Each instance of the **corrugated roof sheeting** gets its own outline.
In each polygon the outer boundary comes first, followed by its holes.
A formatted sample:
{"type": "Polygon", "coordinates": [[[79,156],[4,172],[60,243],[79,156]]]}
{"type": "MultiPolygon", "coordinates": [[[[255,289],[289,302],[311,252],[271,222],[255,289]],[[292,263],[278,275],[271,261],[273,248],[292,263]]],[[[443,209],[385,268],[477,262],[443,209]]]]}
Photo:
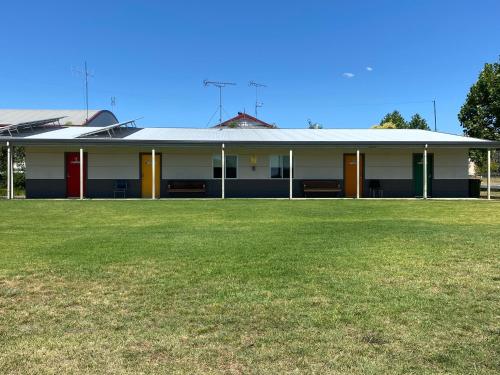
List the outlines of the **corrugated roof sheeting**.
{"type": "MultiPolygon", "coordinates": [[[[4,125],[7,124],[15,124],[34,121],[42,119],[60,117],[65,117],[59,122],[63,125],[69,123],[73,125],[83,125],[86,121],[87,115],[86,110],[60,110],[38,109],[0,109],[0,124],[4,125]]],[[[99,110],[89,110],[88,115],[90,118],[99,112],[99,110]]]]}
{"type": "MultiPolygon", "coordinates": [[[[404,143],[423,144],[427,143],[458,144],[493,144],[486,140],[430,131],[407,129],[258,129],[182,128],[144,128],[118,139],[104,135],[90,138],[80,137],[85,133],[101,129],[97,127],[70,127],[62,129],[55,130],[33,135],[25,135],[24,139],[29,140],[79,141],[94,140],[105,142],[144,143],[156,142],[161,143],[235,143],[298,144],[321,143],[360,143],[385,144],[392,143],[397,144],[404,143]]],[[[499,146],[497,141],[495,147],[499,146]]]]}
{"type": "Polygon", "coordinates": [[[455,135],[420,130],[384,129],[205,129],[183,128],[145,128],[125,138],[129,140],[161,141],[198,142],[236,142],[297,143],[320,142],[410,142],[479,142],[483,140],[455,135]]]}

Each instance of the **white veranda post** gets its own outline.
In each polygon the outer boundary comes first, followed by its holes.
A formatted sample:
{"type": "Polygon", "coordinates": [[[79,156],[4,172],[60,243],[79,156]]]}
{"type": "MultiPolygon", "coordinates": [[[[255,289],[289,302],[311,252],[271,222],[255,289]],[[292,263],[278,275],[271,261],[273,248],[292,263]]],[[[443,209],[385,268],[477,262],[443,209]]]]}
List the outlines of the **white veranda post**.
{"type": "Polygon", "coordinates": [[[224,199],[225,197],[225,145],[223,144],[222,143],[221,154],[221,198],[224,199]]]}
{"type": "Polygon", "coordinates": [[[289,152],[289,199],[292,199],[293,197],[293,152],[291,149],[289,152]]]}
{"type": "Polygon", "coordinates": [[[491,199],[491,151],[489,148],[487,151],[487,199],[491,199]]]}
{"type": "Polygon", "coordinates": [[[152,149],[152,164],[151,162],[152,170],[152,199],[155,199],[156,197],[156,167],[155,149],[152,149]]]}
{"type": "Polygon", "coordinates": [[[360,151],[358,148],[356,151],[356,198],[360,198],[360,151]]]}
{"type": "Polygon", "coordinates": [[[84,157],[83,148],[80,148],[80,165],[79,163],[80,168],[79,172],[80,176],[79,180],[80,184],[79,185],[80,195],[80,199],[83,199],[84,197],[84,157]]]}
{"type": "Polygon", "coordinates": [[[426,144],[424,148],[423,159],[423,198],[426,199],[428,195],[427,192],[428,188],[427,179],[427,146],[426,144]]]}
{"type": "Polygon", "coordinates": [[[7,172],[7,199],[11,199],[11,147],[9,142],[7,142],[7,172]]]}
{"type": "Polygon", "coordinates": [[[14,150],[14,146],[12,145],[11,155],[10,162],[10,177],[11,175],[10,184],[10,195],[11,199],[14,199],[15,192],[14,191],[14,150]]]}

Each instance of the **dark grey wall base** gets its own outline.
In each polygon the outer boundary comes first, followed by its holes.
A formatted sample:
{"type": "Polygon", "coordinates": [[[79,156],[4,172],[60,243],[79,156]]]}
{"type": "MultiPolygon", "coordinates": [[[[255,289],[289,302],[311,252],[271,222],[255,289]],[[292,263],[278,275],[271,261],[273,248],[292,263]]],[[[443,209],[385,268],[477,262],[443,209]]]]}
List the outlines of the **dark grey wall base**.
{"type": "Polygon", "coordinates": [[[414,183],[412,179],[381,179],[375,180],[365,180],[363,196],[366,197],[379,197],[381,193],[384,198],[406,198],[415,196],[414,191],[414,183]],[[379,181],[381,189],[381,192],[371,192],[369,187],[370,185],[370,181],[379,181]]]}
{"type": "MultiPolygon", "coordinates": [[[[115,184],[117,180],[113,179],[87,179],[87,186],[86,197],[91,198],[114,198],[115,196],[114,189],[115,191],[115,184]]],[[[127,187],[125,197],[123,193],[116,193],[117,198],[141,198],[141,183],[139,179],[124,179],[123,181],[127,182],[127,187]]]]}
{"type": "Polygon", "coordinates": [[[34,199],[39,198],[66,198],[66,179],[26,179],[25,184],[26,194],[26,198],[34,199]]]}
{"type": "MultiPolygon", "coordinates": [[[[429,197],[442,198],[460,198],[469,197],[469,179],[434,179],[432,182],[432,188],[429,189],[429,197]]],[[[383,197],[388,198],[400,198],[415,197],[415,185],[413,179],[383,179],[379,180],[382,191],[383,197]]],[[[364,197],[370,197],[370,189],[369,191],[370,180],[366,180],[364,186],[364,197]]]]}
{"type": "MultiPolygon", "coordinates": [[[[244,179],[237,180],[227,179],[225,189],[226,197],[231,198],[285,198],[289,196],[289,179],[244,179]]],[[[26,198],[66,198],[66,181],[62,179],[26,179],[26,198]]],[[[440,198],[456,198],[469,197],[469,179],[435,179],[432,183],[431,197],[440,198]]],[[[415,197],[414,183],[411,179],[384,179],[379,180],[384,198],[415,197]]],[[[221,180],[210,179],[205,181],[207,191],[203,193],[169,193],[168,188],[169,180],[161,180],[161,198],[201,198],[205,197],[214,198],[221,198],[221,180]]],[[[87,184],[86,198],[114,198],[115,179],[104,180],[88,179],[87,184]]],[[[135,180],[125,180],[128,184],[125,198],[141,198],[141,180],[135,180]]],[[[303,180],[293,180],[293,197],[304,197],[303,186],[303,180]]],[[[370,180],[365,180],[364,186],[363,197],[370,197],[370,180]]],[[[343,192],[339,194],[328,194],[318,195],[318,197],[328,197],[343,196],[343,192]]],[[[116,198],[122,198],[123,194],[117,194],[116,198]]],[[[342,188],[343,180],[333,180],[339,181],[342,188]]]]}
{"type": "Polygon", "coordinates": [[[289,179],[247,179],[245,180],[226,180],[226,197],[233,198],[247,197],[252,198],[262,198],[266,197],[273,198],[283,198],[289,196],[289,179]]]}
{"type": "Polygon", "coordinates": [[[433,180],[432,193],[432,197],[439,198],[462,198],[469,197],[469,179],[436,179],[433,180]]]}

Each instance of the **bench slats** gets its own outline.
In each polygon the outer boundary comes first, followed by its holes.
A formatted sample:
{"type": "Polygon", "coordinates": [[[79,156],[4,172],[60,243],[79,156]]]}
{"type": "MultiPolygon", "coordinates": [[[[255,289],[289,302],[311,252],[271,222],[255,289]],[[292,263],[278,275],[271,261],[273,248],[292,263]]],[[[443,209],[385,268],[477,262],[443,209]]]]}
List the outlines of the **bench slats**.
{"type": "Polygon", "coordinates": [[[169,183],[167,187],[169,192],[174,193],[202,193],[206,192],[206,184],[202,181],[174,181],[169,183]]]}
{"type": "Polygon", "coordinates": [[[342,190],[338,181],[303,181],[303,189],[304,193],[340,193],[342,190]]]}

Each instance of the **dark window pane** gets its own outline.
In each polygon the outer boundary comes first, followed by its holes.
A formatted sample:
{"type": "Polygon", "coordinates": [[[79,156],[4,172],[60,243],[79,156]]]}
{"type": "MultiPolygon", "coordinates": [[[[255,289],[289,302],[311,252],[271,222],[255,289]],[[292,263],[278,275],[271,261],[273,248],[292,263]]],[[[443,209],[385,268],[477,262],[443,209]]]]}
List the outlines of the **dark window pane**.
{"type": "Polygon", "coordinates": [[[233,155],[227,155],[226,158],[226,178],[237,178],[237,156],[233,155]]]}
{"type": "Polygon", "coordinates": [[[222,168],[220,167],[214,167],[213,170],[213,178],[222,178],[222,168]]]}
{"type": "Polygon", "coordinates": [[[271,176],[271,178],[280,178],[282,177],[281,173],[281,169],[280,156],[276,155],[272,155],[270,158],[271,176]]]}
{"type": "Polygon", "coordinates": [[[231,155],[227,156],[226,157],[226,167],[231,167],[236,168],[237,166],[237,156],[231,155]]]}
{"type": "Polygon", "coordinates": [[[271,178],[281,178],[281,168],[277,167],[273,167],[272,169],[271,167],[271,178]]]}
{"type": "Polygon", "coordinates": [[[226,178],[237,178],[237,168],[233,167],[226,167],[226,178]]]}
{"type": "Polygon", "coordinates": [[[284,166],[283,171],[283,178],[289,178],[290,176],[289,171],[289,167],[287,167],[285,168],[284,166]]]}

